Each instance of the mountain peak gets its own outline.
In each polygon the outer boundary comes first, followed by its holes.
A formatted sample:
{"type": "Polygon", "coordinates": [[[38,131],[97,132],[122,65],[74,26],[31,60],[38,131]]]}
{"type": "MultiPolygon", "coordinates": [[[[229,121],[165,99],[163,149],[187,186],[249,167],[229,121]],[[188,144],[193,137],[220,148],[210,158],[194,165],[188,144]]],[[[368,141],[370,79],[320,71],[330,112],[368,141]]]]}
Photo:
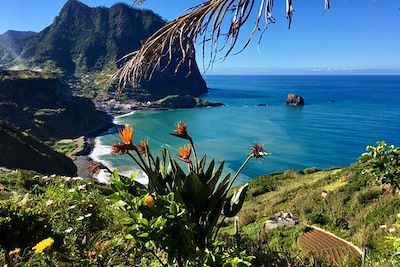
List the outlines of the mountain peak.
{"type": "Polygon", "coordinates": [[[0,39],[2,37],[7,37],[20,39],[29,37],[34,35],[38,33],[31,31],[23,31],[9,30],[0,35],[0,39]]]}
{"type": "MultiPolygon", "coordinates": [[[[90,7],[77,0],[68,0],[59,15],[52,24],[25,45],[17,59],[30,66],[44,66],[59,69],[67,77],[73,77],[82,81],[88,74],[94,76],[107,72],[111,68],[116,69],[118,66],[116,62],[125,55],[140,48],[142,42],[167,23],[152,11],[135,9],[125,4],[117,3],[110,8],[102,7],[90,7]]],[[[142,81],[140,94],[135,92],[137,97],[161,98],[167,95],[198,95],[207,91],[205,83],[197,67],[194,57],[187,60],[188,61],[179,73],[174,73],[174,66],[164,72],[156,71],[151,81],[142,81]],[[193,66],[188,76],[189,66],[193,66]]],[[[98,89],[105,91],[109,89],[111,93],[113,88],[108,84],[98,89]]],[[[176,54],[174,58],[180,56],[176,54]]]]}
{"type": "Polygon", "coordinates": [[[80,8],[89,8],[88,6],[81,2],[77,0],[68,0],[61,10],[61,14],[80,8]]]}

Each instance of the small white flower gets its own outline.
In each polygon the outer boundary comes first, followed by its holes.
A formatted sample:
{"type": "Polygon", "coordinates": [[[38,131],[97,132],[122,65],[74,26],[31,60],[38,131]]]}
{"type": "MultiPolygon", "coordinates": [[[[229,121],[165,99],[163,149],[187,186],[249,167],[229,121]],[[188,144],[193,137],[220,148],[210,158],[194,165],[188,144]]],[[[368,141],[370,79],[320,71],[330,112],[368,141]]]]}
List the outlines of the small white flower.
{"type": "Polygon", "coordinates": [[[88,207],[93,207],[93,204],[89,204],[88,207]]]}
{"type": "Polygon", "coordinates": [[[76,219],[77,221],[81,221],[86,217],[83,216],[81,216],[76,219]]]}
{"type": "Polygon", "coordinates": [[[72,179],[69,177],[64,177],[64,179],[67,183],[68,182],[72,179]]]}
{"type": "Polygon", "coordinates": [[[93,215],[90,213],[83,216],[86,218],[91,217],[93,215]]]}
{"type": "Polygon", "coordinates": [[[71,179],[74,181],[83,180],[83,178],[79,177],[75,177],[71,179]]]}
{"type": "Polygon", "coordinates": [[[67,233],[71,233],[73,230],[73,228],[69,227],[71,228],[66,229],[65,232],[67,233]]]}
{"type": "Polygon", "coordinates": [[[388,229],[389,233],[393,233],[396,232],[396,228],[394,227],[392,227],[388,229]]]}
{"type": "Polygon", "coordinates": [[[71,193],[77,191],[73,188],[71,189],[70,189],[67,191],[71,193]]]}
{"type": "Polygon", "coordinates": [[[50,200],[47,201],[46,204],[48,206],[52,205],[54,202],[54,201],[50,199],[50,200]]]}
{"type": "Polygon", "coordinates": [[[76,208],[76,205],[73,205],[67,208],[69,209],[67,210],[71,210],[76,208]]]}
{"type": "Polygon", "coordinates": [[[86,187],[86,185],[80,185],[82,186],[78,186],[78,190],[84,190],[86,187]]]}
{"type": "Polygon", "coordinates": [[[49,177],[53,178],[57,176],[56,175],[54,174],[49,177]]]}
{"type": "Polygon", "coordinates": [[[43,180],[47,180],[48,178],[48,176],[43,176],[42,178],[43,180]]]}
{"type": "Polygon", "coordinates": [[[387,225],[380,225],[379,228],[384,229],[388,228],[387,227],[387,225]]]}

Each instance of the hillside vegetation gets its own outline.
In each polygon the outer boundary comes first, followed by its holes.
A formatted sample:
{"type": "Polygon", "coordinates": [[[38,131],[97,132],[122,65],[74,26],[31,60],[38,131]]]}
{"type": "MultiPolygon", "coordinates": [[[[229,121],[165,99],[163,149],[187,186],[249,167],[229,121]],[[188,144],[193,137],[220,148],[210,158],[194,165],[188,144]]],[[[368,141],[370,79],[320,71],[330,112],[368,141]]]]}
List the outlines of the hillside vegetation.
{"type": "Polygon", "coordinates": [[[115,156],[130,156],[133,162],[148,175],[148,186],[136,182],[137,173],[127,177],[98,163],[91,166],[91,171],[97,173],[102,170],[111,174],[112,185],[103,185],[76,177],[41,176],[19,170],[0,174],[0,204],[0,245],[3,250],[5,263],[9,266],[23,264],[45,266],[69,266],[84,265],[101,266],[118,265],[187,267],[191,266],[226,267],[267,266],[361,266],[398,266],[400,258],[400,226],[395,220],[400,219],[399,178],[400,148],[379,141],[377,146],[367,146],[367,152],[362,154],[358,163],[346,168],[328,170],[306,169],[302,171],[289,171],[262,176],[238,187],[233,187],[238,175],[249,160],[256,159],[260,160],[269,155],[260,144],[254,144],[239,170],[232,179],[229,175],[223,176],[224,163],[216,164],[215,160],[207,160],[206,156],[198,158],[193,141],[184,122],[178,122],[172,135],[191,142],[179,149],[179,155],[173,157],[165,147],[160,156],[153,156],[147,140],[142,140],[138,146],[133,144],[134,129],[127,124],[119,130],[121,143],[113,143],[111,153],[115,156]],[[188,170],[182,169],[180,162],[186,163],[188,170]]]}
{"type": "MultiPolygon", "coordinates": [[[[228,221],[219,238],[225,242],[224,249],[218,244],[216,253],[220,250],[226,256],[244,250],[253,257],[251,266],[330,266],[328,262],[299,245],[298,238],[311,230],[305,225],[317,225],[361,247],[366,247],[368,252],[365,266],[396,266],[392,260],[393,248],[385,241],[395,222],[395,214],[400,212],[399,197],[391,192],[384,186],[371,186],[368,181],[370,177],[363,173],[368,164],[356,164],[346,168],[327,170],[307,169],[303,171],[289,171],[261,176],[250,182],[246,200],[239,214],[239,235],[233,235],[232,221],[228,221]],[[265,220],[275,212],[280,210],[293,212],[300,220],[300,224],[293,227],[286,227],[270,230],[264,228],[265,220]],[[229,249],[237,246],[237,250],[229,249]]],[[[139,244],[146,238],[145,232],[136,237],[131,236],[133,215],[133,209],[126,218],[126,203],[118,199],[123,187],[130,188],[132,204],[139,205],[141,212],[152,210],[152,200],[148,200],[149,194],[143,198],[132,197],[138,192],[129,180],[115,180],[114,186],[102,185],[90,180],[85,181],[75,178],[55,176],[49,177],[26,171],[17,171],[0,174],[0,191],[15,192],[9,200],[0,201],[0,212],[4,218],[10,218],[11,224],[0,220],[0,232],[8,230],[8,235],[0,234],[0,245],[6,255],[12,255],[16,248],[22,249],[17,258],[4,258],[31,266],[74,266],[78,265],[93,266],[125,265],[146,266],[161,266],[160,261],[166,261],[168,254],[150,246],[152,241],[146,245],[147,250],[143,250],[139,244]],[[38,254],[31,250],[35,243],[49,237],[54,240],[54,244],[45,252],[38,254]]],[[[152,222],[142,218],[136,227],[146,227],[148,232],[155,231],[161,222],[160,218],[152,222]]],[[[360,262],[344,257],[335,258],[342,261],[342,266],[359,266],[360,262]]],[[[176,222],[172,214],[179,212],[180,204],[164,214],[172,222],[176,222]]],[[[232,258],[232,262],[237,260],[247,262],[241,252],[239,258],[232,258]]],[[[159,232],[161,239],[168,238],[159,232]]],[[[250,266],[246,265],[225,265],[227,266],[250,266]]],[[[158,202],[164,199],[158,196],[158,202]]]]}
{"type": "Polygon", "coordinates": [[[89,99],[85,98],[72,96],[71,89],[64,83],[56,77],[51,74],[28,71],[0,71],[0,119],[9,121],[19,128],[20,130],[25,131],[43,141],[52,140],[56,140],[64,138],[75,138],[106,126],[111,122],[110,117],[104,113],[96,110],[94,105],[89,99]]]}
{"type": "MultiPolygon", "coordinates": [[[[306,170],[306,173],[290,171],[260,177],[250,183],[249,194],[239,215],[241,225],[239,247],[256,256],[252,266],[286,266],[291,263],[295,266],[329,266],[316,258],[298,245],[297,238],[308,229],[302,225],[271,230],[262,230],[265,219],[275,211],[289,210],[299,217],[302,224],[316,224],[360,246],[368,246],[370,254],[365,266],[394,266],[383,259],[390,258],[390,250],[385,245],[383,236],[387,236],[388,232],[379,225],[385,224],[389,227],[394,221],[396,212],[400,212],[399,198],[390,194],[382,194],[382,188],[368,186],[361,173],[362,165],[358,164],[347,168],[331,170],[306,170]],[[321,199],[321,189],[328,192],[327,199],[321,199]]],[[[10,199],[0,202],[0,213],[5,212],[14,205],[24,205],[18,216],[28,216],[28,208],[33,220],[30,224],[38,228],[28,241],[14,232],[5,240],[4,234],[0,238],[3,249],[29,248],[42,239],[52,235],[55,241],[53,252],[47,257],[26,251],[19,260],[30,266],[36,264],[53,264],[65,266],[85,265],[90,266],[105,266],[112,263],[116,264],[142,266],[160,266],[153,254],[135,252],[135,243],[126,238],[128,229],[124,224],[124,215],[117,209],[121,203],[115,201],[110,187],[89,180],[83,181],[66,177],[44,177],[33,172],[18,171],[6,174],[0,174],[0,183],[6,191],[18,193],[10,199]],[[49,218],[44,232],[39,231],[41,218],[49,218]],[[3,247],[6,241],[10,242],[10,247],[3,247]],[[29,195],[22,198],[27,192],[29,195]]],[[[224,236],[232,230],[228,225],[221,237],[230,246],[236,246],[232,235],[224,236]]],[[[343,266],[358,266],[359,263],[346,262],[343,266]]],[[[162,258],[166,256],[160,250],[157,255],[162,258]]],[[[3,227],[0,221],[0,232],[3,227]]]]}
{"type": "Polygon", "coordinates": [[[73,176],[76,175],[77,170],[72,160],[64,155],[53,150],[26,132],[21,132],[12,126],[5,122],[0,120],[0,166],[5,166],[9,168],[19,168],[23,169],[36,170],[41,173],[46,174],[61,174],[73,176]]]}
{"type": "MultiPolygon", "coordinates": [[[[56,71],[63,74],[66,80],[72,84],[77,94],[98,99],[106,99],[110,97],[121,97],[115,94],[115,85],[110,83],[110,75],[114,73],[118,67],[116,62],[126,55],[139,49],[143,41],[167,23],[160,16],[149,10],[137,9],[133,8],[128,5],[120,3],[114,5],[110,8],[100,7],[92,8],[76,0],[68,0],[52,24],[32,38],[26,43],[18,57],[13,63],[14,66],[20,67],[39,68],[45,70],[56,71]]],[[[135,91],[123,96],[125,98],[144,100],[155,100],[172,94],[197,96],[207,92],[207,88],[195,61],[194,52],[186,61],[176,74],[174,64],[162,71],[163,66],[155,70],[150,81],[143,80],[135,91]]],[[[172,61],[178,60],[179,54],[172,54],[172,61]]]]}
{"type": "MultiPolygon", "coordinates": [[[[259,241],[266,242],[271,248],[297,253],[302,250],[296,241],[302,233],[308,231],[307,225],[316,225],[337,235],[351,242],[361,248],[366,248],[370,258],[378,257],[389,257],[384,237],[395,222],[396,214],[400,213],[400,197],[391,193],[386,186],[371,185],[372,176],[364,171],[369,164],[358,163],[346,168],[327,170],[319,170],[312,168],[301,171],[289,171],[261,176],[251,181],[247,197],[242,209],[238,215],[241,233],[259,241]],[[291,212],[299,219],[299,226],[291,228],[286,227],[279,229],[267,230],[264,225],[267,219],[275,213],[280,211],[291,212]]],[[[226,233],[233,233],[232,221],[229,226],[223,228],[226,233]]]]}

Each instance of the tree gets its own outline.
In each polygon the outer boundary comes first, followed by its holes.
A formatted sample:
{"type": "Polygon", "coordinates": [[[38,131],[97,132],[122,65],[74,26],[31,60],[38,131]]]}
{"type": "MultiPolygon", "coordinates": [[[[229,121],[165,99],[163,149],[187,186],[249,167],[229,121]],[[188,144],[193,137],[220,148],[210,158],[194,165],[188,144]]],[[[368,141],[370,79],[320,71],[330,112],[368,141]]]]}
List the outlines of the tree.
{"type": "MultiPolygon", "coordinates": [[[[198,40],[202,46],[203,60],[204,62],[207,48],[209,51],[209,58],[206,70],[217,60],[218,55],[222,54],[222,60],[233,54],[237,54],[243,51],[249,44],[257,32],[260,32],[259,43],[269,24],[275,23],[275,19],[272,14],[274,0],[209,0],[190,8],[183,15],[168,23],[156,32],[145,41],[140,49],[127,55],[121,59],[125,63],[114,76],[122,87],[131,82],[135,88],[141,79],[150,79],[153,72],[157,69],[163,70],[173,63],[176,71],[194,53],[193,44],[198,40]],[[244,44],[238,51],[233,51],[237,44],[238,38],[244,25],[249,22],[252,14],[256,14],[256,19],[247,40],[244,44]],[[179,52],[179,61],[172,60],[175,56],[179,52]]],[[[292,0],[286,0],[286,16],[288,20],[288,27],[290,30],[294,9],[292,0]]],[[[326,11],[330,8],[330,0],[324,0],[326,11]]],[[[136,3],[142,3],[147,0],[132,0],[136,3]]]]}

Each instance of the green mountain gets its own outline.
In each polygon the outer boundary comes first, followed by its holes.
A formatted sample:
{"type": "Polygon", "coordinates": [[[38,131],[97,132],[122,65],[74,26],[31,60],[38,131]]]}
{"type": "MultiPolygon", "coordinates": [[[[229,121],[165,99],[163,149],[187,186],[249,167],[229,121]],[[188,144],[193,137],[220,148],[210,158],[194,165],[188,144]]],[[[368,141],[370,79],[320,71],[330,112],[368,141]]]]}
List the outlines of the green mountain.
{"type": "Polygon", "coordinates": [[[4,66],[10,63],[18,57],[27,41],[31,38],[36,34],[35,32],[25,31],[14,31],[10,30],[0,35],[0,67],[4,66]]]}
{"type": "Polygon", "coordinates": [[[76,175],[76,167],[70,158],[69,158],[64,155],[53,150],[49,147],[27,133],[19,131],[8,123],[0,120],[0,166],[4,166],[8,168],[19,168],[23,169],[34,170],[44,174],[53,174],[68,175],[72,176],[76,175]]]}
{"type": "MultiPolygon", "coordinates": [[[[76,0],[69,0],[51,25],[27,42],[16,63],[23,63],[31,67],[39,67],[47,69],[58,69],[71,81],[79,83],[74,85],[77,90],[78,94],[88,95],[88,91],[97,90],[91,97],[100,96],[105,93],[98,90],[112,91],[113,86],[107,83],[109,74],[116,70],[116,61],[131,52],[140,48],[140,44],[166,23],[162,18],[151,11],[132,8],[125,4],[116,4],[109,8],[101,7],[91,8],[76,0]]],[[[198,69],[194,56],[191,56],[176,75],[172,66],[163,72],[157,71],[150,81],[143,81],[137,91],[129,95],[130,98],[145,99],[158,99],[173,94],[197,96],[207,92],[206,85],[198,69]]]]}
{"type": "Polygon", "coordinates": [[[66,138],[74,138],[104,127],[110,123],[110,117],[102,112],[96,110],[93,103],[87,98],[72,96],[70,88],[59,79],[49,74],[41,73],[30,71],[0,71],[0,119],[9,121],[19,128],[20,130],[25,131],[43,141],[66,138]]]}

